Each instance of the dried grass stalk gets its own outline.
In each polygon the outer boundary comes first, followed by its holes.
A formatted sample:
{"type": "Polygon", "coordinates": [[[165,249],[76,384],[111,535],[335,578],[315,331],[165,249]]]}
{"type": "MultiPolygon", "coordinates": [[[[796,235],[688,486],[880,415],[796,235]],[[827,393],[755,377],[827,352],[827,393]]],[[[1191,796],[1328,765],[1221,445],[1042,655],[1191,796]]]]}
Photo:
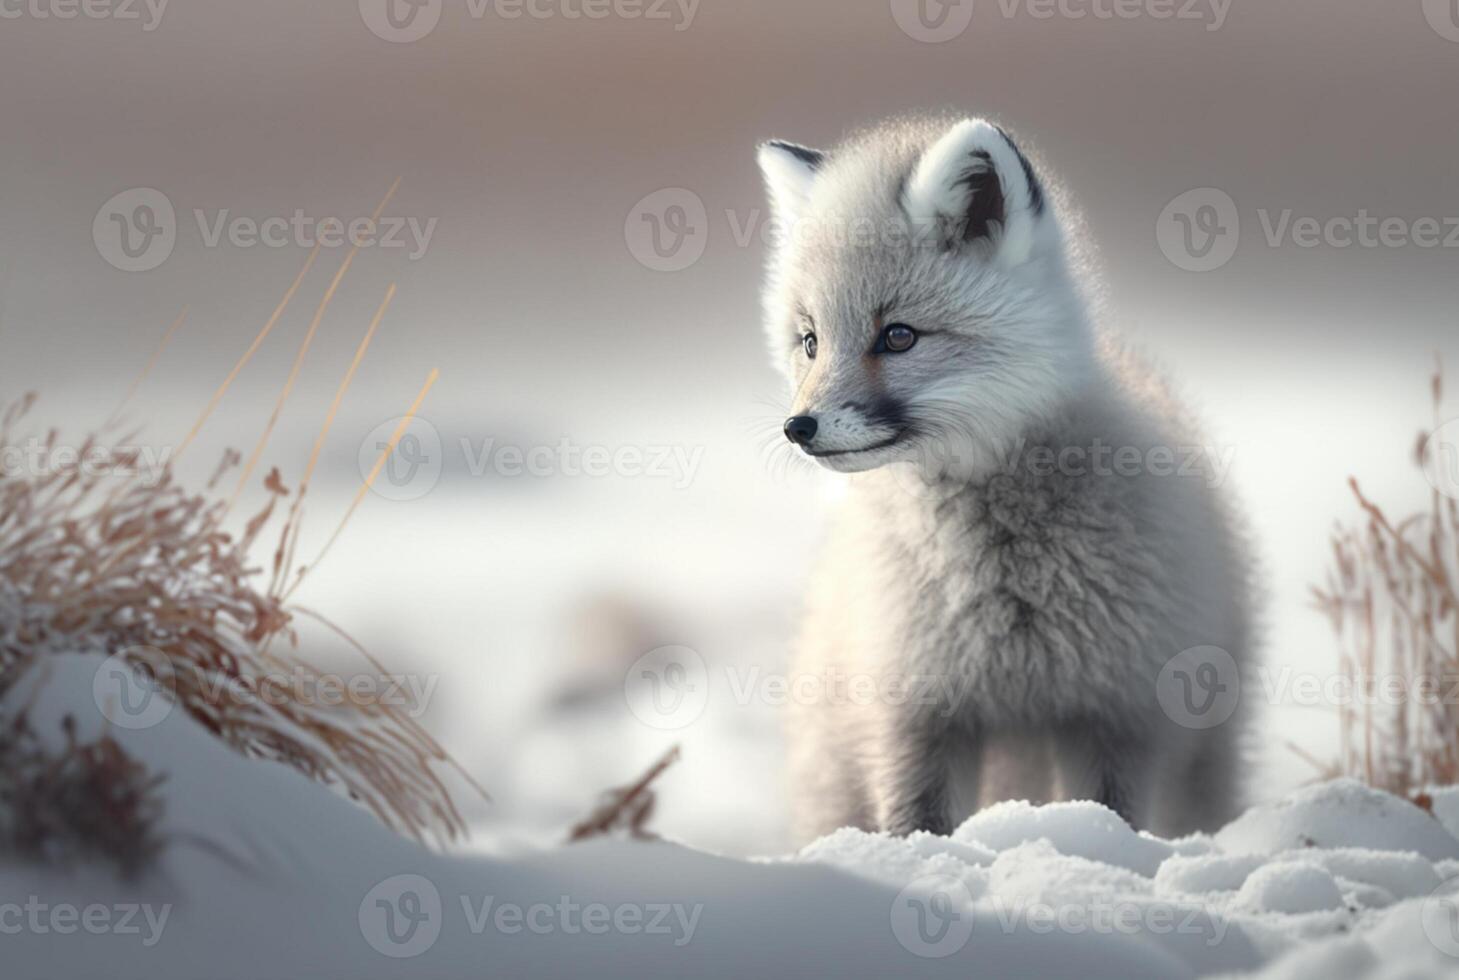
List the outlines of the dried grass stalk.
{"type": "MultiPolygon", "coordinates": [[[[304,492],[341,401],[395,291],[392,285],[349,367],[309,459],[305,477],[285,517],[267,577],[249,558],[283,498],[292,496],[276,468],[264,480],[269,499],[235,537],[225,526],[228,506],[214,497],[218,484],[242,459],[230,450],[201,494],[177,485],[170,467],[151,485],[80,467],[32,472],[0,472],[0,684],[53,655],[75,653],[118,655],[150,677],[203,726],[245,755],[280,761],[345,792],[399,831],[420,838],[453,839],[466,828],[441,776],[448,767],[486,796],[407,712],[407,705],[352,699],[339,706],[291,695],[323,684],[325,677],[297,654],[296,615],[309,615],[349,640],[378,675],[386,671],[357,643],[320,615],[288,604],[308,569],[294,566],[304,492]],[[278,672],[285,671],[295,686],[279,685],[278,672]]],[[[181,448],[191,445],[223,394],[270,333],[318,256],[317,247],[263,328],[189,431],[181,448]]],[[[31,394],[0,411],[0,446],[11,445],[36,400],[31,394]]],[[[111,430],[110,424],[80,447],[77,458],[85,460],[111,430]]],[[[332,545],[369,488],[368,479],[328,542],[332,545]]],[[[139,453],[110,455],[117,469],[135,469],[139,453]]],[[[434,370],[409,412],[412,417],[437,376],[434,370]]],[[[305,346],[300,350],[279,405],[293,385],[305,346]]],[[[43,445],[51,453],[59,436],[51,431],[43,445]]]]}
{"type": "Polygon", "coordinates": [[[150,773],[107,733],[90,742],[80,742],[72,717],[63,719],[65,743],[57,749],[48,748],[30,727],[27,710],[21,709],[0,726],[0,852],[28,861],[67,868],[98,860],[111,864],[121,876],[131,878],[150,865],[164,847],[159,827],[163,804],[159,788],[164,778],[150,773]]]}
{"type": "MultiPolygon", "coordinates": [[[[1313,588],[1317,607],[1327,615],[1339,641],[1339,667],[1348,689],[1357,693],[1338,705],[1339,749],[1328,773],[1348,775],[1395,794],[1412,796],[1424,786],[1459,783],[1459,703],[1451,696],[1459,678],[1459,503],[1431,487],[1429,509],[1395,522],[1377,505],[1367,498],[1354,478],[1349,483],[1365,518],[1360,524],[1336,527],[1331,540],[1332,562],[1325,588],[1313,588]],[[1402,696],[1384,695],[1383,683],[1392,683],[1402,696]]],[[[1443,393],[1442,370],[1437,368],[1431,383],[1435,429],[1440,425],[1443,393]]],[[[1421,469],[1437,446],[1421,435],[1414,456],[1421,469]]]]}
{"type": "MultiPolygon", "coordinates": [[[[442,748],[399,705],[353,702],[326,707],[280,696],[278,686],[262,687],[283,668],[308,684],[322,677],[305,660],[266,653],[265,647],[277,637],[297,649],[294,615],[247,557],[282,497],[290,495],[275,469],[266,482],[270,500],[236,538],[222,526],[223,504],[178,486],[168,471],[154,487],[132,482],[107,494],[107,476],[77,470],[0,475],[0,674],[11,674],[55,654],[85,652],[120,654],[157,681],[201,724],[244,754],[284,762],[323,782],[340,787],[390,825],[413,836],[456,837],[465,827],[438,772],[451,762],[442,748]]],[[[34,399],[28,398],[6,412],[0,427],[0,444],[9,444],[34,399]]],[[[238,461],[230,453],[209,487],[238,461]]],[[[99,440],[92,436],[82,448],[81,457],[99,440]]]]}
{"type": "Polygon", "coordinates": [[[607,791],[594,811],[572,828],[567,842],[573,843],[598,837],[609,836],[616,832],[624,832],[636,839],[657,839],[648,826],[655,810],[656,798],[652,785],[680,758],[681,750],[676,744],[637,780],[627,786],[607,791]]]}

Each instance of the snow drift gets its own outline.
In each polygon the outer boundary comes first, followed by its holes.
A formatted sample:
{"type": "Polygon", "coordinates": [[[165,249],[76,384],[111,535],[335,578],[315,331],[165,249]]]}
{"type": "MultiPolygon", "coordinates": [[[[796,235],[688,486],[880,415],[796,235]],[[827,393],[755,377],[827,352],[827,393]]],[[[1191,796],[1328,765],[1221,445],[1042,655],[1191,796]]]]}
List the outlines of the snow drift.
{"type": "MultiPolygon", "coordinates": [[[[1459,801],[1454,790],[1436,794],[1435,815],[1349,781],[1311,787],[1273,806],[1255,808],[1215,835],[1168,841],[1134,831],[1098,804],[1004,804],[984,810],[947,837],[896,838],[844,829],[790,857],[749,862],[725,859],[666,843],[601,842],[511,857],[436,853],[391,832],[364,810],[279,763],[244,759],[179,710],[148,727],[111,733],[133,755],[164,776],[166,849],[153,870],[134,881],[13,863],[0,869],[0,942],[8,977],[260,977],[707,976],[1183,977],[1254,973],[1265,978],[1459,975],[1459,801]]],[[[8,694],[9,708],[28,703],[32,729],[59,739],[63,717],[72,716],[83,739],[104,729],[91,687],[100,657],[53,657],[49,671],[33,671],[8,694]]]]}

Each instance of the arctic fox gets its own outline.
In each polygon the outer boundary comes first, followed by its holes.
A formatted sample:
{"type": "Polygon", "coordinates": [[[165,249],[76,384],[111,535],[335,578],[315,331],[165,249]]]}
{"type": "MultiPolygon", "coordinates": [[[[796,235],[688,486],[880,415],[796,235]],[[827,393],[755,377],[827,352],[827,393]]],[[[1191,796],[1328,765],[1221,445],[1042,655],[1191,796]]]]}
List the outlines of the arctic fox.
{"type": "Polygon", "coordinates": [[[1097,800],[1136,826],[1174,835],[1218,826],[1240,810],[1241,744],[1247,713],[1240,701],[1240,675],[1254,654],[1251,565],[1236,515],[1217,488],[1217,460],[1158,379],[1094,325],[1050,184],[1004,130],[980,119],[918,117],[882,124],[825,153],[780,140],[762,145],[758,156],[779,229],[765,292],[771,354],[792,382],[793,404],[783,431],[796,448],[830,470],[853,475],[812,586],[793,678],[815,681],[790,718],[790,762],[798,832],[808,838],[847,825],[896,833],[947,832],[976,808],[1009,797],[1097,800]]]}

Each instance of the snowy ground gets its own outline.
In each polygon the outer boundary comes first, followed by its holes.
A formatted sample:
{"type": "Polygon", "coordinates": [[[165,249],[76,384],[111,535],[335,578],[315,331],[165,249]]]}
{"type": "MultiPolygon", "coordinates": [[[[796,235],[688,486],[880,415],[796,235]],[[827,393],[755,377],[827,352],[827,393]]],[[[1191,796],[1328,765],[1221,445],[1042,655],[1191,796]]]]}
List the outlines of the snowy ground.
{"type": "MultiPolygon", "coordinates": [[[[166,775],[168,849],[156,871],[137,883],[15,866],[0,871],[0,942],[6,977],[230,977],[741,976],[1182,977],[1254,972],[1266,977],[1456,976],[1459,962],[1459,791],[1439,795],[1435,815],[1352,783],[1328,783],[1254,810],[1212,836],[1168,841],[1135,832],[1094,804],[1000,805],[969,819],[952,836],[899,839],[844,830],[794,856],[749,861],[725,859],[669,843],[604,842],[497,857],[433,853],[384,829],[369,815],[280,765],[244,760],[217,743],[179,710],[149,727],[112,733],[133,754],[166,775]]],[[[57,738],[63,715],[75,716],[83,739],[102,730],[91,687],[100,658],[69,657],[10,692],[31,705],[32,727],[57,738]]]]}

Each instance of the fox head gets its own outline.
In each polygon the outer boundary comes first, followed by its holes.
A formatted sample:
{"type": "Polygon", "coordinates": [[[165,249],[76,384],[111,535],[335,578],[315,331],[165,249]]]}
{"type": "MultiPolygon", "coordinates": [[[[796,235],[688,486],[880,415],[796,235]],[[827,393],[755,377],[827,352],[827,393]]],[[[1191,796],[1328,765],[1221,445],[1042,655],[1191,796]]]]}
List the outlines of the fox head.
{"type": "Polygon", "coordinates": [[[1044,185],[1029,160],[1002,129],[981,119],[901,121],[863,135],[828,153],[777,140],[760,146],[759,158],[778,230],[766,288],[767,329],[773,358],[791,381],[792,403],[784,434],[801,450],[832,471],[855,472],[905,461],[929,476],[979,470],[1084,383],[1092,361],[1090,333],[1066,255],[1064,237],[1044,185]]]}

